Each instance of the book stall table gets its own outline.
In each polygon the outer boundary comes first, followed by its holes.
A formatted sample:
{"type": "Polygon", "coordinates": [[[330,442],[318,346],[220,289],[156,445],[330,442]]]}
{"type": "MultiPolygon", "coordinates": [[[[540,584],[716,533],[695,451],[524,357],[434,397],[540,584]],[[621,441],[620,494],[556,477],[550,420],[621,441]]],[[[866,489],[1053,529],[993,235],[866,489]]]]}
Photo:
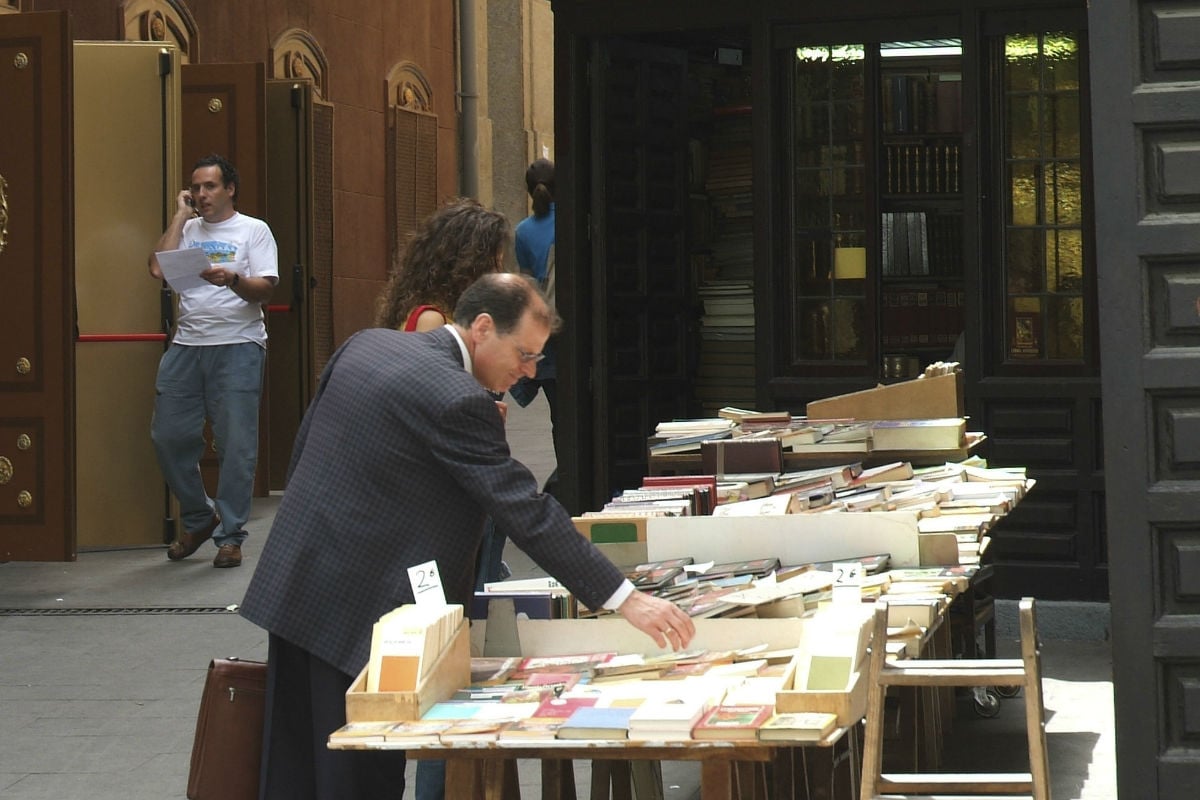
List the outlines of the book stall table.
{"type": "MultiPolygon", "coordinates": [[[[768,798],[856,798],[861,760],[858,725],[838,729],[824,740],[802,746],[785,743],[697,741],[661,743],[609,741],[587,742],[562,741],[515,746],[497,742],[443,746],[428,745],[406,751],[409,759],[441,759],[446,761],[446,797],[512,800],[520,797],[515,764],[517,759],[538,760],[541,766],[543,800],[575,799],[574,760],[593,761],[593,774],[607,774],[602,765],[634,762],[701,761],[700,791],[702,800],[764,800],[768,798]],[[829,780],[829,785],[817,785],[817,780],[829,780]]],[[[360,744],[329,745],[336,749],[386,750],[386,743],[369,742],[360,744]]],[[[608,786],[597,786],[593,780],[593,797],[607,797],[608,786]]],[[[629,774],[619,769],[612,771],[614,796],[619,798],[616,776],[629,774]]]]}
{"type": "MultiPolygon", "coordinates": [[[[825,728],[811,740],[744,741],[689,739],[684,741],[588,740],[559,739],[414,742],[376,738],[329,740],[331,749],[404,750],[414,759],[441,759],[447,761],[447,798],[519,798],[516,759],[532,759],[541,762],[542,798],[575,798],[573,762],[581,758],[592,762],[593,798],[629,796],[630,775],[638,766],[667,761],[699,762],[702,798],[819,798],[854,800],[861,768],[860,721],[865,710],[866,686],[857,668],[844,691],[783,691],[772,695],[780,713],[814,708],[829,718],[825,728]]],[[[720,644],[736,648],[758,645],[779,652],[792,652],[779,686],[790,687],[804,641],[826,637],[833,624],[859,623],[846,636],[864,645],[870,617],[856,609],[849,617],[844,615],[819,627],[798,619],[699,619],[693,646],[709,651],[720,644]]],[[[637,652],[645,637],[622,619],[585,620],[516,620],[523,652],[553,659],[576,650],[583,641],[606,652],[637,652]]],[[[399,720],[420,718],[433,704],[454,694],[451,684],[466,684],[443,676],[459,669],[445,664],[452,658],[444,653],[437,662],[441,668],[413,693],[366,693],[361,678],[347,693],[347,718],[352,723],[384,724],[395,715],[399,720]]],[[[452,644],[454,662],[461,661],[462,632],[452,644]]],[[[853,663],[865,666],[865,652],[853,663]]]]}

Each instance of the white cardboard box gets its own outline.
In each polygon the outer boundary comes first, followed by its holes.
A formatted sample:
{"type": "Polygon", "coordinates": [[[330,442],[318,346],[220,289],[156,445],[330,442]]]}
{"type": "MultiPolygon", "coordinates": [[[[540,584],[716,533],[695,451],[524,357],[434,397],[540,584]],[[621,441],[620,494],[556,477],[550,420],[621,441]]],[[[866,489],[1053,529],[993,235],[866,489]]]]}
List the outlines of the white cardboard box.
{"type": "Polygon", "coordinates": [[[849,561],[859,556],[889,552],[892,567],[915,567],[921,565],[916,513],[911,511],[892,512],[799,514],[758,517],[698,517],[652,518],[647,521],[647,560],[660,560],[691,555],[698,564],[709,561],[720,563],[776,556],[786,565],[828,561],[849,561]]]}

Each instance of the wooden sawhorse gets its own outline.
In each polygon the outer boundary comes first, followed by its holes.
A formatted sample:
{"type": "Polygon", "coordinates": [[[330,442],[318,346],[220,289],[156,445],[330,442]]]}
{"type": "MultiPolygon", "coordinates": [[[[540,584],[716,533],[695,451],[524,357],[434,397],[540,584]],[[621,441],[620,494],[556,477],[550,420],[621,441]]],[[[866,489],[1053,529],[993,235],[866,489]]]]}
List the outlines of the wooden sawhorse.
{"type": "Polygon", "coordinates": [[[1049,782],[1040,669],[1040,658],[1033,598],[1020,600],[1021,659],[918,659],[889,661],[886,656],[887,622],[886,599],[876,604],[870,664],[870,675],[860,800],[885,800],[896,795],[909,800],[933,796],[941,800],[990,800],[995,797],[1049,800],[1049,782]],[[953,773],[882,773],[884,726],[884,698],[888,686],[930,687],[991,686],[1020,688],[1024,690],[1030,772],[973,774],[953,773]]]}

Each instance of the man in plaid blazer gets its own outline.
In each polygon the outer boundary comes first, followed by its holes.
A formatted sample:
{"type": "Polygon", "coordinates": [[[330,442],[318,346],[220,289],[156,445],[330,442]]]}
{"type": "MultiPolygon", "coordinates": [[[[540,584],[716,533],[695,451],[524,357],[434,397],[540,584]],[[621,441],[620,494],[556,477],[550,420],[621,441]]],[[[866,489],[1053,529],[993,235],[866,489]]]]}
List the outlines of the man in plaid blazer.
{"type": "Polygon", "coordinates": [[[413,601],[408,567],[436,560],[448,602],[468,605],[484,518],[490,514],[524,551],[590,608],[613,608],[662,647],[685,648],[695,632],[691,619],[673,604],[635,591],[618,569],[576,531],[567,512],[551,497],[540,493],[533,475],[509,454],[501,412],[486,390],[504,392],[523,375],[533,375],[543,345],[560,322],[534,283],[516,274],[496,273],[480,279],[461,296],[451,325],[422,335],[375,328],[356,333],[333,355],[297,434],[286,491],[240,612],[269,631],[269,672],[261,799],[400,797],[404,779],[404,754],[325,750],[327,734],[344,724],[344,692],[368,659],[372,625],[384,612],[413,601]]]}

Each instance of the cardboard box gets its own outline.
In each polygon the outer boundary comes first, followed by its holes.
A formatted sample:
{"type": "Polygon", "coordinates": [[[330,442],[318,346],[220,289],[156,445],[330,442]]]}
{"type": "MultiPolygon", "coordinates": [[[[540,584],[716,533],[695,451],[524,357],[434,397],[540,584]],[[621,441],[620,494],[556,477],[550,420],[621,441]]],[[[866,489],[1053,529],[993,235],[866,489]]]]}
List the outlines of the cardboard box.
{"type": "Polygon", "coordinates": [[[840,419],[849,418],[867,420],[907,419],[953,417],[963,417],[964,410],[962,372],[930,378],[920,378],[818,400],[807,404],[806,413],[810,419],[840,419]]]}
{"type": "Polygon", "coordinates": [[[346,722],[377,721],[404,721],[418,719],[436,703],[448,699],[455,691],[468,685],[470,681],[470,643],[469,624],[464,621],[449,644],[440,655],[415,692],[367,692],[367,667],[362,669],[346,693],[346,722]]]}
{"type": "Polygon", "coordinates": [[[785,564],[802,564],[827,561],[844,561],[879,553],[890,553],[892,567],[915,567],[921,565],[916,513],[910,510],[860,513],[799,514],[751,517],[669,517],[648,519],[647,560],[661,560],[692,555],[697,563],[742,561],[774,555],[785,564]]]}

